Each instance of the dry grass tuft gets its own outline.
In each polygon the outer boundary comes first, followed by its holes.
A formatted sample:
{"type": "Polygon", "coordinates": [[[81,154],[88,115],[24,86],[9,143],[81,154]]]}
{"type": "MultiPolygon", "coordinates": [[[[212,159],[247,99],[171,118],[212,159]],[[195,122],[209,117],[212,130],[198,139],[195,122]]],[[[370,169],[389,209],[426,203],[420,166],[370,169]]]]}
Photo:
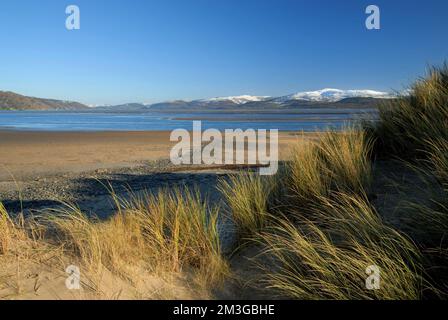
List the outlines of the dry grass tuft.
{"type": "MultiPolygon", "coordinates": [[[[124,297],[133,298],[213,297],[213,291],[219,288],[229,273],[227,261],[222,257],[217,224],[219,208],[210,206],[201,198],[198,191],[176,190],[162,190],[158,193],[132,196],[130,200],[120,199],[112,192],[115,201],[118,207],[118,212],[108,220],[103,221],[85,214],[76,206],[66,204],[64,208],[43,213],[35,218],[12,220],[0,204],[0,258],[5,258],[0,262],[10,265],[0,269],[0,278],[10,274],[13,266],[30,268],[44,273],[51,270],[63,280],[67,265],[77,265],[81,270],[83,290],[79,292],[79,298],[107,299],[124,297]]],[[[70,296],[63,281],[55,280],[50,283],[58,288],[53,294],[70,296]]],[[[15,290],[7,282],[0,285],[0,297],[4,288],[12,288],[16,295],[20,295],[22,285],[14,284],[15,290]]],[[[15,283],[30,282],[17,271],[15,283]]]]}
{"type": "Polygon", "coordinates": [[[12,222],[6,210],[3,205],[3,204],[0,203],[0,255],[3,255],[7,253],[10,246],[11,240],[13,236],[14,231],[14,227],[12,222]]]}
{"type": "Polygon", "coordinates": [[[343,132],[328,132],[324,133],[319,141],[310,144],[304,148],[302,147],[296,151],[292,160],[289,165],[289,169],[286,178],[288,187],[291,191],[297,202],[304,204],[312,203],[322,197],[330,196],[332,192],[339,191],[348,192],[356,194],[363,192],[369,187],[372,177],[369,156],[371,149],[371,141],[362,130],[357,130],[354,128],[350,128],[343,132]]]}
{"type": "Polygon", "coordinates": [[[212,287],[222,282],[228,271],[227,264],[222,256],[217,228],[218,208],[209,208],[206,202],[202,201],[198,192],[176,190],[172,191],[164,190],[155,195],[135,196],[129,201],[115,199],[120,206],[119,212],[109,220],[104,222],[88,217],[75,207],[71,206],[64,210],[47,217],[50,228],[57,237],[57,242],[63,244],[67,252],[76,256],[92,272],[100,272],[105,269],[129,279],[134,278],[136,266],[159,274],[184,272],[193,274],[198,283],[212,287]]]}
{"type": "Polygon", "coordinates": [[[267,287],[276,289],[281,296],[297,299],[419,299],[422,291],[421,280],[421,268],[419,264],[420,255],[416,247],[402,235],[383,224],[377,214],[364,199],[351,195],[339,194],[338,201],[322,199],[322,205],[313,209],[315,221],[308,220],[300,215],[300,226],[284,220],[279,220],[269,229],[260,234],[260,242],[266,246],[265,254],[272,259],[272,266],[265,268],[267,287]],[[380,271],[380,290],[368,290],[366,286],[366,269],[370,266],[377,266],[380,271]]]}
{"type": "Polygon", "coordinates": [[[279,186],[279,182],[276,177],[261,177],[253,173],[244,173],[231,176],[226,180],[220,180],[219,189],[226,200],[231,212],[231,217],[235,224],[240,242],[246,240],[252,236],[257,232],[265,228],[268,223],[268,213],[274,202],[273,196],[279,186]]]}
{"type": "Polygon", "coordinates": [[[448,141],[448,98],[448,65],[445,64],[443,67],[430,69],[429,73],[426,78],[419,80],[411,87],[409,96],[404,96],[382,106],[379,113],[380,121],[372,127],[367,128],[377,138],[376,151],[377,153],[395,156],[406,159],[412,159],[425,156],[426,151],[428,151],[428,141],[435,139],[441,139],[444,141],[448,141]]]}
{"type": "Polygon", "coordinates": [[[17,252],[22,246],[24,246],[26,242],[31,241],[28,237],[27,232],[25,226],[25,221],[23,215],[19,215],[14,219],[10,216],[2,203],[0,201],[0,256],[8,254],[11,251],[17,252]]]}

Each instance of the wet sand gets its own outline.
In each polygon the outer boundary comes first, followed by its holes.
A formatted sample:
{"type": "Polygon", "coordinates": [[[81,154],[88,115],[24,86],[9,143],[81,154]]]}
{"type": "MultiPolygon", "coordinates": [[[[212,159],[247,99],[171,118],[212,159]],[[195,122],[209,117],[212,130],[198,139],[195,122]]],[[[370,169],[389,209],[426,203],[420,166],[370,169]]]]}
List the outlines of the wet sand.
{"type": "MultiPolygon", "coordinates": [[[[169,141],[170,131],[120,132],[46,132],[12,131],[2,130],[0,134],[0,181],[11,181],[13,177],[18,180],[27,180],[50,176],[55,174],[78,173],[100,169],[110,169],[138,167],[150,161],[165,159],[169,159],[170,150],[175,143],[169,141]]],[[[288,157],[289,147],[300,138],[296,133],[280,132],[279,137],[279,146],[280,160],[288,157]]],[[[305,136],[313,137],[313,133],[305,136]]]]}
{"type": "Polygon", "coordinates": [[[0,180],[7,179],[11,174],[17,179],[32,178],[38,176],[47,176],[52,174],[69,172],[71,173],[88,171],[105,168],[132,167],[148,160],[157,160],[168,156],[171,145],[168,132],[157,131],[153,132],[34,132],[0,131],[0,151],[1,155],[0,166],[0,180]]]}
{"type": "MultiPolygon", "coordinates": [[[[169,142],[170,131],[140,132],[36,132],[0,131],[0,200],[10,213],[29,212],[40,212],[60,207],[62,203],[74,203],[85,213],[101,217],[108,217],[116,211],[107,186],[111,186],[120,198],[128,198],[130,193],[140,194],[148,191],[155,192],[161,188],[185,187],[196,188],[212,203],[218,203],[221,197],[217,189],[218,181],[237,171],[250,169],[246,166],[186,165],[176,166],[169,161],[170,150],[176,142],[169,142]]],[[[317,134],[305,134],[305,139],[301,134],[282,132],[279,135],[279,151],[280,161],[288,158],[290,147],[300,141],[315,137],[317,134]]]]}

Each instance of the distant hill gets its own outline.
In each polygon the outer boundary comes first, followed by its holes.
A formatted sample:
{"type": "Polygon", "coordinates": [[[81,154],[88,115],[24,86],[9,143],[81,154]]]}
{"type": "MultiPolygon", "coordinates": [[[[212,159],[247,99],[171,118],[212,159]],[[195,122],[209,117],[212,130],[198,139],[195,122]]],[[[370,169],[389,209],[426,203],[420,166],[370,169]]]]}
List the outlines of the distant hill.
{"type": "Polygon", "coordinates": [[[357,109],[355,108],[366,109],[371,109],[376,108],[381,104],[391,99],[363,97],[357,97],[355,98],[346,98],[336,102],[322,101],[291,100],[280,103],[272,100],[260,101],[252,101],[240,104],[229,101],[220,101],[206,102],[198,100],[192,101],[179,101],[165,102],[148,105],[134,103],[112,106],[108,106],[92,108],[92,111],[113,112],[147,112],[151,111],[175,113],[176,112],[261,112],[286,112],[300,111],[301,109],[312,108],[357,109]]]}
{"type": "Polygon", "coordinates": [[[389,102],[394,99],[386,98],[382,98],[362,97],[355,97],[351,98],[346,98],[339,101],[334,104],[338,106],[342,105],[347,108],[354,107],[360,107],[369,108],[378,107],[378,105],[383,104],[389,102]]]}
{"type": "Polygon", "coordinates": [[[193,101],[178,100],[162,102],[149,105],[136,103],[113,106],[100,107],[94,109],[115,112],[124,112],[128,111],[143,112],[152,111],[173,113],[174,112],[268,112],[300,112],[301,109],[308,108],[333,108],[337,109],[348,108],[353,108],[372,109],[385,102],[396,97],[396,95],[385,92],[370,90],[344,90],[328,88],[322,90],[301,92],[279,97],[242,95],[238,96],[219,97],[207,99],[191,100],[193,101]]]}
{"type": "Polygon", "coordinates": [[[109,106],[98,106],[94,108],[92,108],[93,111],[108,112],[112,112],[110,111],[117,112],[139,112],[144,111],[148,109],[148,106],[145,105],[140,103],[127,103],[125,104],[109,106]]]}
{"type": "Polygon", "coordinates": [[[356,97],[354,98],[345,98],[339,101],[334,102],[330,101],[318,101],[296,100],[287,100],[280,103],[274,100],[256,101],[251,101],[241,104],[237,104],[229,101],[211,102],[206,103],[202,101],[182,101],[159,103],[146,106],[142,106],[141,111],[146,110],[175,112],[198,111],[227,111],[231,112],[252,111],[289,111],[298,110],[306,108],[333,108],[337,109],[350,108],[358,108],[369,109],[374,108],[391,99],[364,97],[356,97]]]}
{"type": "Polygon", "coordinates": [[[274,101],[281,102],[294,100],[301,101],[326,102],[337,102],[345,99],[352,98],[375,98],[379,99],[384,98],[390,98],[395,97],[389,93],[372,90],[343,90],[331,88],[320,89],[322,90],[311,91],[299,92],[285,96],[274,98],[274,101]]]}
{"type": "Polygon", "coordinates": [[[173,113],[174,112],[268,112],[294,112],[306,108],[363,108],[368,109],[376,107],[380,104],[395,97],[387,93],[370,90],[351,90],[323,89],[318,91],[300,92],[282,97],[254,96],[244,95],[187,101],[181,100],[170,101],[152,104],[130,103],[112,106],[104,106],[92,108],[77,102],[29,97],[10,92],[0,92],[0,110],[60,110],[106,112],[148,112],[152,111],[173,113]]]}
{"type": "Polygon", "coordinates": [[[87,106],[77,102],[70,101],[66,101],[51,99],[45,99],[25,96],[11,92],[0,91],[0,110],[75,110],[85,110],[92,109],[87,106]]]}

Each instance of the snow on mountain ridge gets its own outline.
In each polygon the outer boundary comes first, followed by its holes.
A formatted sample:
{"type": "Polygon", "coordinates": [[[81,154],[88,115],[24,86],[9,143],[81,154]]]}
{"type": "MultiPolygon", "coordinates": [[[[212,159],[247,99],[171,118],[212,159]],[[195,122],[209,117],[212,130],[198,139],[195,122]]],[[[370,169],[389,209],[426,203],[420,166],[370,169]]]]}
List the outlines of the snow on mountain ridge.
{"type": "Polygon", "coordinates": [[[223,102],[228,101],[237,104],[244,104],[248,102],[258,102],[272,99],[273,102],[281,103],[292,100],[300,100],[322,102],[336,102],[348,98],[360,97],[369,98],[390,98],[394,97],[391,93],[372,90],[345,90],[330,88],[326,88],[321,90],[300,92],[280,97],[262,96],[255,96],[247,95],[223,97],[219,97],[208,99],[202,99],[197,101],[206,102],[223,102]]]}
{"type": "MultiPolygon", "coordinates": [[[[225,103],[241,105],[250,102],[267,102],[281,104],[296,100],[318,102],[336,102],[348,98],[393,98],[397,97],[397,94],[390,93],[372,90],[345,90],[330,88],[320,89],[322,90],[299,92],[292,94],[278,97],[272,96],[261,96],[245,95],[221,97],[216,97],[207,99],[187,100],[175,100],[165,101],[161,103],[176,104],[183,104],[181,103],[205,106],[209,104],[220,103],[225,103]]],[[[149,108],[153,104],[145,104],[144,105],[149,108]]]]}
{"type": "Polygon", "coordinates": [[[270,96],[257,96],[245,95],[241,95],[239,96],[219,97],[212,98],[208,99],[202,99],[198,101],[207,102],[215,102],[228,101],[232,102],[236,104],[243,104],[249,102],[257,102],[266,100],[270,98],[270,96]]]}
{"type": "Polygon", "coordinates": [[[390,93],[371,90],[343,90],[330,88],[326,88],[321,90],[301,92],[281,97],[275,99],[275,101],[280,102],[291,100],[321,101],[336,102],[346,98],[360,97],[381,98],[390,98],[392,97],[390,93]]]}

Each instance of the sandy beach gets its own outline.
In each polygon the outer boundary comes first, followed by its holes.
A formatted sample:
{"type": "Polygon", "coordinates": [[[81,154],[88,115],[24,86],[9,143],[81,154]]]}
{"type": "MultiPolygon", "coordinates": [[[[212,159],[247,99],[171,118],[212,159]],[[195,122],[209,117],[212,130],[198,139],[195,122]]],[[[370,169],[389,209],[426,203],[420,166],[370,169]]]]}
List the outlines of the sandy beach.
{"type": "MultiPolygon", "coordinates": [[[[34,210],[43,210],[57,206],[62,202],[76,203],[86,212],[91,212],[97,215],[106,216],[113,213],[115,209],[110,203],[110,194],[105,185],[111,184],[120,195],[128,194],[129,188],[133,192],[156,191],[160,188],[178,186],[182,187],[199,188],[203,194],[213,195],[218,179],[241,168],[237,166],[173,165],[169,159],[170,150],[175,143],[170,141],[170,131],[126,132],[43,132],[18,131],[0,131],[0,199],[11,212],[34,210]]],[[[279,137],[279,161],[288,159],[291,146],[317,135],[311,133],[305,134],[290,132],[280,132],[279,137]]]]}
{"type": "Polygon", "coordinates": [[[130,167],[140,164],[144,161],[154,160],[168,157],[171,144],[169,140],[169,132],[67,132],[34,132],[0,131],[0,148],[2,156],[0,172],[0,180],[10,179],[11,175],[20,180],[61,173],[70,173],[81,172],[105,168],[130,167]]]}
{"type": "MultiPolygon", "coordinates": [[[[110,187],[122,199],[129,199],[135,195],[145,195],[149,192],[156,192],[163,188],[173,190],[177,187],[198,190],[209,203],[222,203],[222,196],[218,189],[219,182],[239,170],[247,170],[245,166],[214,166],[194,165],[174,166],[169,159],[169,153],[175,142],[170,142],[170,131],[132,132],[41,132],[19,131],[0,131],[0,201],[12,216],[22,212],[27,216],[64,208],[63,203],[76,205],[83,213],[107,220],[117,212],[117,208],[111,196],[110,187]]],[[[288,158],[290,147],[298,141],[305,141],[301,134],[290,132],[280,132],[279,137],[279,155],[281,160],[288,158]]],[[[46,274],[49,278],[39,293],[40,298],[51,299],[54,291],[67,293],[66,298],[73,298],[64,287],[64,283],[54,278],[53,271],[46,274]]],[[[236,240],[234,228],[229,220],[222,219],[220,239],[223,252],[227,253],[231,251],[236,240]]],[[[4,291],[0,286],[0,295],[9,296],[15,291],[8,288],[4,291]]],[[[162,287],[161,280],[157,278],[149,282],[151,286],[162,287]]],[[[28,280],[26,292],[33,292],[34,285],[28,280]]],[[[105,280],[112,287],[116,280],[105,280]]],[[[193,293],[186,293],[186,297],[193,297],[193,293]]],[[[311,139],[316,134],[305,134],[311,139]]],[[[35,272],[43,276],[42,269],[35,272]]],[[[23,294],[22,298],[29,297],[23,294]]]]}
{"type": "MultiPolygon", "coordinates": [[[[0,181],[11,180],[13,176],[16,180],[27,180],[39,177],[46,177],[56,174],[85,172],[99,169],[130,168],[142,165],[149,161],[168,159],[170,151],[175,142],[170,142],[170,131],[122,132],[41,132],[19,131],[0,131],[0,149],[1,153],[0,170],[0,181]]],[[[283,132],[279,133],[279,145],[280,159],[287,158],[290,145],[299,139],[296,133],[283,132]]],[[[313,136],[311,133],[306,136],[313,136]]]]}

